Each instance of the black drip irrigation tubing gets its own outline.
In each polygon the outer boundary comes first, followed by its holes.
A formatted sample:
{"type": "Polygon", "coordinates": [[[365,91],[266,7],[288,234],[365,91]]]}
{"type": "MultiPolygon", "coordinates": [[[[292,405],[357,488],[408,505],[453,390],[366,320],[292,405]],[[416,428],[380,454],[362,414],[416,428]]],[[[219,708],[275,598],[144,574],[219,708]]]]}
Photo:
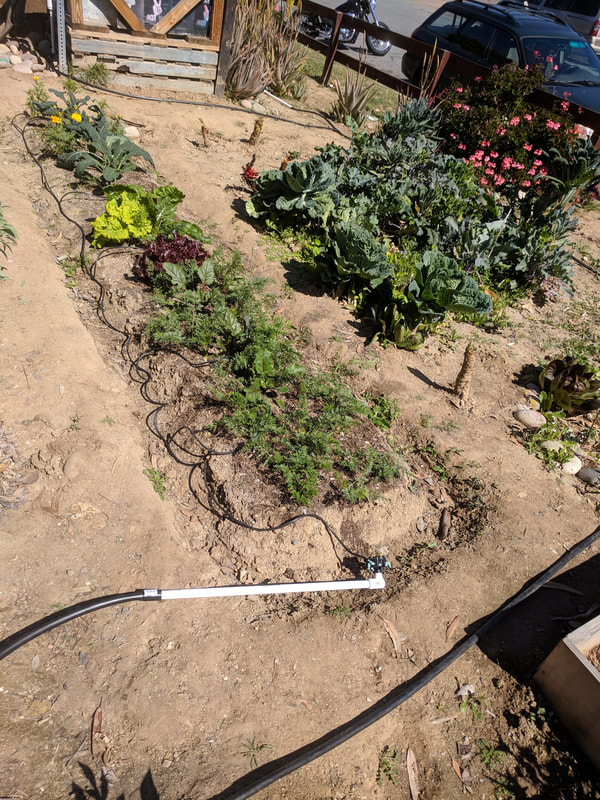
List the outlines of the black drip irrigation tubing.
{"type": "Polygon", "coordinates": [[[70,76],[57,70],[57,75],[65,77],[91,89],[112,94],[130,99],[146,100],[152,102],[168,103],[220,109],[249,114],[307,128],[326,130],[330,130],[347,139],[352,138],[340,130],[322,112],[309,109],[299,109],[292,106],[292,110],[303,114],[314,115],[325,121],[328,125],[310,125],[296,120],[292,120],[265,112],[260,112],[242,107],[204,101],[187,100],[176,98],[161,98],[134,94],[125,92],[108,87],[89,83],[79,78],[70,76]]]}

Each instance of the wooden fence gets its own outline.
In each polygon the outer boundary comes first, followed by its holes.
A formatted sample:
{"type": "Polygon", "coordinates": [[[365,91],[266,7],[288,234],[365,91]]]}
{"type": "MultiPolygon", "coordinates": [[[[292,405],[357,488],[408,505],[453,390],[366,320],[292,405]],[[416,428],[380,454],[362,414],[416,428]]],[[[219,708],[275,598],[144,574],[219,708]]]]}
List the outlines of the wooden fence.
{"type": "MultiPolygon", "coordinates": [[[[303,13],[315,14],[332,20],[333,28],[331,37],[327,45],[303,34],[298,35],[300,42],[325,55],[325,62],[321,83],[328,83],[334,61],[353,69],[360,69],[370,78],[394,90],[410,96],[418,96],[421,89],[406,81],[360,61],[356,58],[338,50],[340,27],[349,27],[382,39],[381,28],[336,11],[309,0],[303,0],[302,7],[303,13]]],[[[490,73],[491,69],[486,68],[437,47],[436,54],[437,67],[431,76],[428,91],[432,94],[446,72],[451,75],[461,75],[468,79],[490,73]]],[[[570,110],[579,125],[588,127],[593,131],[592,138],[597,149],[600,147],[600,113],[570,103],[570,110]]],[[[424,56],[433,54],[434,47],[393,31],[385,30],[385,40],[404,50],[424,56]]],[[[542,90],[536,90],[533,95],[534,103],[542,108],[551,108],[557,100],[556,96],[542,90]]]]}

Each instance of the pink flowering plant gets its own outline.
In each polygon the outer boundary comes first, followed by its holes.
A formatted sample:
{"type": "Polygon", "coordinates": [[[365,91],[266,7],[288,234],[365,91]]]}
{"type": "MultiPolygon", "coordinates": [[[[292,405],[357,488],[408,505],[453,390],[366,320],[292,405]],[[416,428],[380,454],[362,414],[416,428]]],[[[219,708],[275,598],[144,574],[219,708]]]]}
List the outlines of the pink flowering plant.
{"type": "Polygon", "coordinates": [[[551,149],[566,157],[577,143],[578,131],[566,98],[552,110],[534,105],[528,98],[543,82],[542,72],[537,68],[526,71],[510,65],[493,72],[473,85],[464,85],[458,82],[446,92],[441,104],[443,121],[439,131],[443,140],[443,150],[470,163],[475,171],[481,186],[506,197],[511,201],[517,193],[537,194],[548,187],[548,177],[553,178],[554,159],[549,156],[551,149]]]}

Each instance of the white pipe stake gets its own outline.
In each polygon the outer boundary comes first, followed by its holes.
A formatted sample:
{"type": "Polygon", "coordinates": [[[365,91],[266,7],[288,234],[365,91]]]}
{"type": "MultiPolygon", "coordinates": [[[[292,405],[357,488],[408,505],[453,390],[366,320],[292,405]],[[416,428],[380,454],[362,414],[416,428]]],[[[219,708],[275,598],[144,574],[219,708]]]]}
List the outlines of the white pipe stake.
{"type": "Polygon", "coordinates": [[[362,580],[332,581],[297,583],[229,586],[165,590],[149,589],[144,590],[144,597],[150,598],[159,597],[163,600],[244,596],[292,593],[319,592],[364,589],[381,589],[385,587],[385,580],[382,573],[376,573],[373,578],[362,580]]]}

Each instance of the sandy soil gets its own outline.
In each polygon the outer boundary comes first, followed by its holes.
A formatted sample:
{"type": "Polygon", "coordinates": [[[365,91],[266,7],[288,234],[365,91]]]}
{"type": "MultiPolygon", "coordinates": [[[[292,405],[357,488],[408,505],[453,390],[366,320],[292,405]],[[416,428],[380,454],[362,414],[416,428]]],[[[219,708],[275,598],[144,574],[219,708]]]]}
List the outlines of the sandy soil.
{"type": "MultiPolygon", "coordinates": [[[[272,278],[280,313],[310,332],[307,357],[324,366],[354,358],[364,366],[353,387],[397,397],[403,412],[392,433],[406,444],[410,474],[366,506],[331,505],[315,508],[354,550],[387,553],[392,565],[385,591],[313,597],[200,600],[168,603],[129,603],[81,617],[28,643],[3,660],[0,696],[0,798],[52,797],[201,798],[234,796],[225,790],[255,767],[285,756],[362,712],[450,649],[461,637],[597,526],[596,499],[576,477],[549,470],[523,447],[512,411],[525,398],[515,376],[557,346],[575,312],[566,295],[541,309],[528,302],[509,313],[511,324],[495,335],[478,332],[479,354],[467,407],[458,409],[449,393],[473,329],[454,323],[414,354],[370,345],[347,309],[298,276],[242,214],[248,192],[239,175],[255,151],[257,169],[276,167],[291,149],[309,158],[317,145],[345,139],[321,117],[270,103],[262,139],[254,152],[247,143],[255,118],[234,107],[177,105],[106,95],[111,108],[138,127],[161,175],[186,193],[182,214],[203,224],[216,242],[240,249],[247,269],[272,278]],[[449,455],[445,477],[422,451],[426,443],[449,455]],[[439,525],[444,508],[451,512],[451,531],[440,538],[439,525]],[[208,149],[201,144],[200,117],[211,134],[208,149]],[[84,793],[92,777],[99,788],[84,793]]],[[[322,524],[310,517],[273,534],[248,530],[214,512],[199,475],[173,460],[146,423],[153,406],[144,401],[123,344],[131,306],[127,259],[108,260],[97,268],[110,329],[97,316],[98,285],[79,273],[73,286],[56,260],[79,251],[80,231],[62,215],[10,118],[23,112],[30,77],[5,72],[0,79],[4,121],[0,145],[0,184],[7,217],[20,233],[0,288],[0,479],[2,486],[0,561],[0,636],[5,637],[55,610],[97,596],[144,588],[351,578],[322,524]],[[167,495],[163,502],[145,474],[150,467],[167,474],[167,495]]],[[[407,749],[415,755],[421,799],[450,800],[470,790],[474,797],[598,798],[598,778],[535,687],[531,677],[542,659],[600,597],[597,578],[600,549],[594,546],[494,631],[401,707],[364,732],[256,795],[266,800],[408,798],[407,749]],[[503,760],[485,757],[486,745],[504,752],[503,760]],[[466,683],[472,686],[471,698],[455,694],[466,683]]],[[[232,514],[256,527],[275,524],[302,510],[286,506],[248,460],[211,459],[210,478],[232,514]]],[[[152,368],[161,402],[192,380],[175,357],[152,368]]],[[[61,208],[88,231],[93,205],[86,196],[69,195],[61,208]]],[[[598,213],[586,212],[579,236],[597,255],[600,251],[598,213]]],[[[576,293],[597,306],[598,285],[593,275],[576,265],[576,293]]],[[[46,165],[48,185],[59,198],[68,190],[70,176],[46,165]]],[[[332,95],[313,88],[311,104],[327,110],[332,95]]]]}

